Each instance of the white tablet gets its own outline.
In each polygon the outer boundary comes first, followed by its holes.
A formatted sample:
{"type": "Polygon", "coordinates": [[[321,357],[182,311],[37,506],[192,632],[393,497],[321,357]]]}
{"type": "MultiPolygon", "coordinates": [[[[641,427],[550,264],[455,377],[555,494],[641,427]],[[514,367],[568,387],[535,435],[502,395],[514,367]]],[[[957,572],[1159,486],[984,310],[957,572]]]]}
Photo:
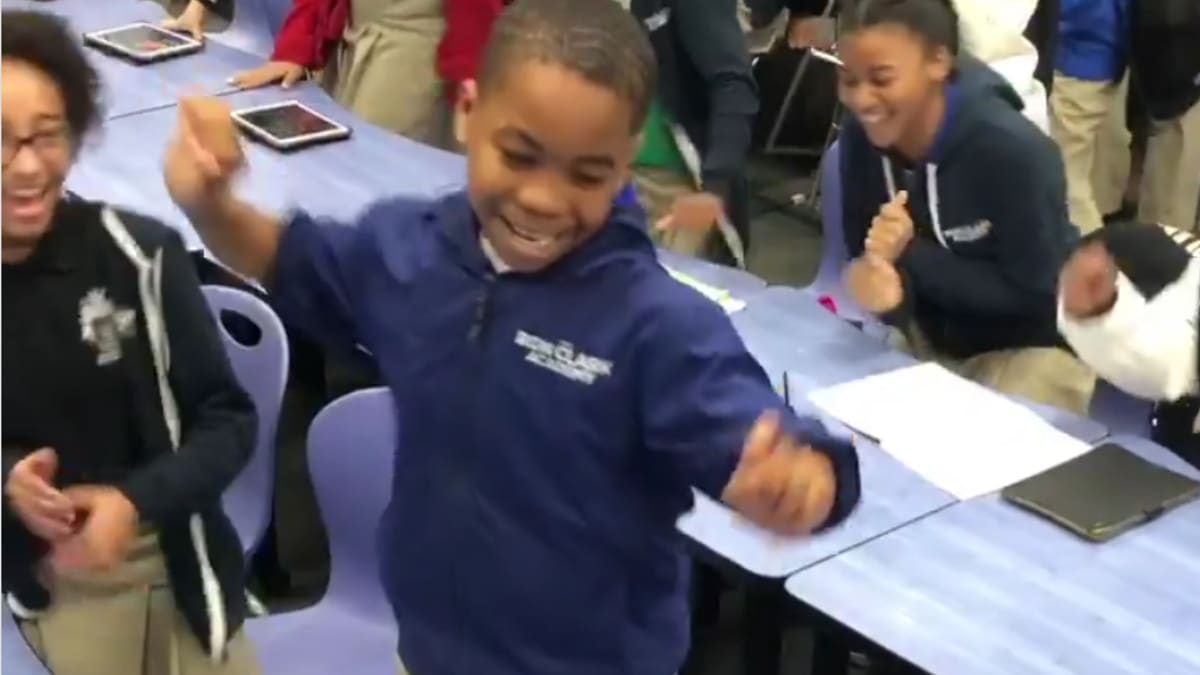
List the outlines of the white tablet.
{"type": "Polygon", "coordinates": [[[198,51],[203,47],[202,43],[189,36],[174,32],[147,22],[138,22],[117,27],[84,34],[85,44],[144,63],[182,55],[198,51]]]}
{"type": "Polygon", "coordinates": [[[351,130],[295,100],[280,102],[238,110],[232,113],[234,121],[248,134],[280,150],[290,150],[313,144],[344,139],[351,135],[351,130]]]}

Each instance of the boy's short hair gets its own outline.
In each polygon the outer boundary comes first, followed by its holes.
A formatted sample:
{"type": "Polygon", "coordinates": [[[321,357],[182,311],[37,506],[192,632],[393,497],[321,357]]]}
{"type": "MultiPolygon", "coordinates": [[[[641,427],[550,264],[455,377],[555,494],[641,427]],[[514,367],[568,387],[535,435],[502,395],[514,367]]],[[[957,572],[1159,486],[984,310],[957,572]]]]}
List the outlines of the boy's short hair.
{"type": "Polygon", "coordinates": [[[42,12],[5,9],[0,16],[0,48],[3,58],[25,63],[39,70],[55,82],[63,98],[66,120],[73,142],[78,143],[101,117],[99,76],[88,61],[72,32],[63,19],[42,12]]]}
{"type": "Polygon", "coordinates": [[[633,116],[633,133],[640,131],[657,88],[657,64],[648,36],[636,18],[619,3],[612,0],[516,0],[502,12],[494,25],[484,51],[478,77],[478,85],[482,93],[497,85],[508,71],[526,61],[560,65],[579,74],[589,81],[618,93],[631,104],[633,116]]]}

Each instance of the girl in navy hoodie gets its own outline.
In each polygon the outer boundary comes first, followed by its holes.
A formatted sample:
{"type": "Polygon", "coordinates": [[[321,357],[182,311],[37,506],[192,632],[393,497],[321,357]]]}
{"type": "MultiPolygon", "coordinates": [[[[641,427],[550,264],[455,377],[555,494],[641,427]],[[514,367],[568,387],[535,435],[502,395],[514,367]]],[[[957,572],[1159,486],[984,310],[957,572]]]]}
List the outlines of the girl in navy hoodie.
{"type": "Polygon", "coordinates": [[[455,133],[467,149],[467,189],[430,202],[401,197],[375,204],[351,227],[299,213],[285,220],[262,213],[233,196],[230,181],[237,167],[219,165],[204,143],[237,136],[229,119],[197,129],[186,117],[166,161],[167,185],[215,254],[240,272],[263,281],[282,319],[332,349],[369,348],[393,394],[402,431],[397,441],[393,496],[379,529],[383,582],[398,624],[399,655],[411,672],[423,675],[658,675],[678,672],[687,648],[687,561],[674,523],[692,504],[694,485],[767,527],[790,533],[810,532],[846,517],[859,495],[854,449],[787,409],[718,306],[672,279],[658,263],[641,211],[612,205],[626,182],[655,85],[654,55],[644,29],[618,4],[588,0],[518,0],[497,19],[476,81],[465,82],[457,106],[455,133]]]}
{"type": "Polygon", "coordinates": [[[1088,406],[1095,377],[1062,346],[1055,324],[1056,275],[1078,237],[1067,216],[1063,165],[1054,144],[1021,114],[1021,99],[999,75],[971,57],[960,56],[957,17],[947,0],[864,0],[843,17],[840,97],[853,117],[844,126],[840,140],[845,238],[852,260],[847,272],[848,289],[859,304],[901,330],[915,355],[940,361],[961,374],[1000,391],[1082,413],[1088,406]]]}

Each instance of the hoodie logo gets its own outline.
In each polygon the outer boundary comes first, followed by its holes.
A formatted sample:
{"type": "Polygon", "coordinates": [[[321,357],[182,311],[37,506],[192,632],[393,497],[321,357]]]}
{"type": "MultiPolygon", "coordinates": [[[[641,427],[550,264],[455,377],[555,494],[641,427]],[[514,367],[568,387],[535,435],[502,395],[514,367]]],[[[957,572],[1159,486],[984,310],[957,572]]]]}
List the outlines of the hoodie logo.
{"type": "Polygon", "coordinates": [[[654,32],[666,26],[670,22],[671,9],[668,7],[657,12],[648,17],[644,20],[644,24],[648,32],[654,32]]]}
{"type": "Polygon", "coordinates": [[[526,351],[525,361],[554,372],[570,380],[589,385],[593,385],[598,378],[610,376],[613,368],[612,362],[580,352],[568,341],[553,342],[520,330],[516,334],[514,343],[526,351]]]}
{"type": "Polygon", "coordinates": [[[117,306],[108,296],[104,288],[92,288],[81,300],[79,306],[79,319],[82,341],[93,347],[97,355],[96,360],[97,366],[107,366],[120,360],[122,356],[121,340],[134,336],[136,314],[134,310],[117,306]]]}
{"type": "Polygon", "coordinates": [[[943,231],[943,236],[948,240],[957,243],[971,243],[984,239],[989,235],[992,228],[992,223],[988,219],[983,219],[971,224],[954,227],[943,231]]]}

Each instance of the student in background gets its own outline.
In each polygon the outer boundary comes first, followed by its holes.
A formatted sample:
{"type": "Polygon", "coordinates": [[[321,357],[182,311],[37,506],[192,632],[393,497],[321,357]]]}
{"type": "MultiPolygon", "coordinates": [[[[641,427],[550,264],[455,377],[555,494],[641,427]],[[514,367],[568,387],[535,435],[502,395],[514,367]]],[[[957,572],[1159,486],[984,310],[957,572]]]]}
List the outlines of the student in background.
{"type": "Polygon", "coordinates": [[[444,29],[442,0],[296,0],[277,37],[274,52],[266,65],[234,75],[232,82],[247,89],[281,82],[285,89],[318,70],[321,83],[336,101],[365,120],[420,142],[439,147],[447,145],[449,114],[442,97],[443,84],[436,74],[435,53],[444,29]]]}
{"type": "Polygon", "coordinates": [[[455,132],[467,149],[468,183],[465,191],[427,202],[404,198],[377,203],[352,227],[296,213],[286,223],[237,199],[230,190],[235,168],[220,166],[204,144],[236,134],[232,123],[196,129],[185,119],[166,160],[166,185],[218,257],[246,276],[263,280],[282,319],[335,350],[361,345],[375,354],[402,421],[392,499],[380,529],[383,583],[397,619],[400,658],[419,675],[677,672],[687,651],[687,559],[674,526],[697,486],[765,527],[791,534],[811,532],[844,519],[859,497],[855,449],[787,409],[718,306],[677,282],[659,265],[640,213],[612,205],[626,181],[656,80],[653,54],[643,30],[623,8],[594,0],[517,0],[495,23],[477,80],[465,83],[457,105],[455,132]]]}
{"type": "Polygon", "coordinates": [[[1200,229],[1196,207],[1200,202],[1200,3],[1195,0],[1143,0],[1131,6],[1131,67],[1140,89],[1151,123],[1141,184],[1138,217],[1143,222],[1162,223],[1178,229],[1190,231],[1200,229]]]}
{"type": "Polygon", "coordinates": [[[1197,321],[1200,317],[1200,240],[1191,233],[1157,225],[1140,224],[1108,227],[1086,237],[1065,266],[1060,279],[1058,323],[1061,331],[1076,353],[1100,375],[1115,386],[1135,396],[1157,402],[1154,438],[1200,468],[1200,400],[1197,321]]]}
{"type": "Polygon", "coordinates": [[[252,453],[256,420],[252,403],[235,381],[192,266],[177,234],[160,223],[101,204],[63,197],[63,182],[85,136],[98,119],[98,79],[66,24],[46,14],[4,10],[2,18],[3,211],[3,590],[29,644],[55,675],[250,675],[259,671],[241,626],[245,611],[242,549],[219,499],[252,453]]]}
{"type": "Polygon", "coordinates": [[[726,0],[697,0],[682,2],[621,0],[648,31],[660,69],[659,87],[643,132],[643,144],[635,161],[634,180],[650,219],[666,247],[677,252],[743,264],[749,240],[749,191],[745,175],[754,119],[758,109],[758,94],[746,41],[739,22],[737,4],[726,0]]]}
{"type": "Polygon", "coordinates": [[[1095,379],[1061,344],[1055,324],[1055,293],[1058,272],[1078,237],[1067,218],[1061,160],[1051,140],[1022,115],[1020,99],[1006,82],[977,60],[960,55],[956,17],[946,0],[865,0],[842,18],[840,96],[853,117],[844,124],[840,142],[845,237],[852,260],[847,271],[847,284],[854,300],[903,332],[914,355],[943,362],[965,376],[998,390],[1077,412],[1086,411],[1095,379]]]}
{"type": "Polygon", "coordinates": [[[1051,97],[1051,134],[1060,149],[1065,167],[1071,220],[1084,235],[1103,226],[1103,216],[1120,211],[1130,172],[1130,138],[1125,119],[1127,85],[1129,0],[1062,0],[1055,74],[1051,97]]]}

